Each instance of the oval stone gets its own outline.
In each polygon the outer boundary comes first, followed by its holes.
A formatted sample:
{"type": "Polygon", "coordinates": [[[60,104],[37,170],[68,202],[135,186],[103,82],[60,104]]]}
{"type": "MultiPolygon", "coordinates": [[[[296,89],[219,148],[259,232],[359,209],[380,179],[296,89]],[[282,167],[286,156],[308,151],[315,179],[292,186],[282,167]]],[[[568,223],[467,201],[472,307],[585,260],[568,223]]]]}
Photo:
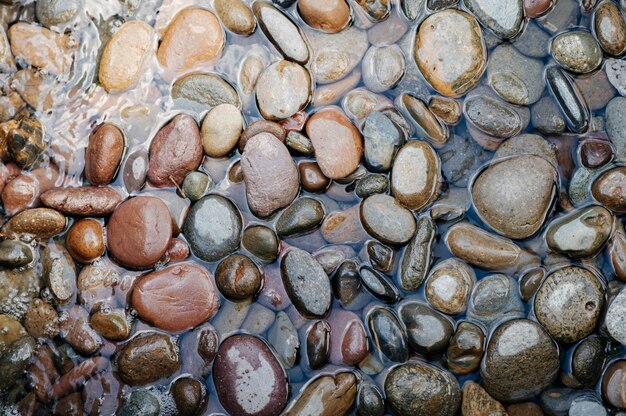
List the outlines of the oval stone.
{"type": "Polygon", "coordinates": [[[403,146],[397,154],[392,170],[391,181],[391,193],[403,206],[415,211],[421,211],[438,197],[442,185],[441,162],[439,157],[433,148],[425,142],[417,140],[412,140],[403,146]]]}
{"type": "Polygon", "coordinates": [[[464,4],[473,15],[479,20],[481,24],[491,30],[494,34],[502,39],[511,39],[517,36],[523,27],[524,11],[522,0],[500,0],[496,2],[489,0],[464,0],[464,4]]]}
{"type": "Polygon", "coordinates": [[[143,385],[154,382],[160,379],[168,377],[180,369],[180,358],[179,349],[174,340],[165,334],[157,333],[144,333],[134,338],[124,346],[117,357],[117,361],[118,373],[124,382],[132,386],[143,385]]]}
{"type": "Polygon", "coordinates": [[[621,213],[626,212],[626,185],[626,167],[622,166],[619,166],[605,172],[594,181],[592,187],[592,194],[594,199],[606,207],[616,212],[621,213]]]}
{"type": "Polygon", "coordinates": [[[538,320],[552,337],[559,342],[568,343],[576,342],[590,334],[594,331],[604,305],[604,290],[598,278],[588,270],[577,266],[569,266],[560,269],[548,275],[535,295],[534,306],[535,315],[538,320]]]}
{"type": "Polygon", "coordinates": [[[542,226],[552,206],[557,190],[556,186],[557,174],[551,163],[540,157],[532,155],[524,155],[496,162],[480,173],[471,186],[471,191],[474,208],[483,221],[495,231],[505,236],[516,239],[526,238],[536,233],[542,226]]]}
{"type": "Polygon", "coordinates": [[[489,340],[481,368],[481,375],[484,386],[488,393],[496,399],[503,401],[519,401],[526,400],[538,394],[552,383],[557,377],[560,363],[558,346],[541,325],[526,319],[515,319],[506,322],[497,327],[489,340]]]}
{"type": "Polygon", "coordinates": [[[91,216],[100,217],[110,214],[122,201],[122,197],[114,188],[106,187],[97,187],[85,186],[83,187],[73,188],[69,187],[52,189],[45,192],[41,195],[42,204],[68,215],[81,216],[91,216]]]}
{"type": "Polygon", "coordinates": [[[614,56],[622,56],[626,51],[626,20],[619,7],[612,1],[603,1],[598,7],[594,13],[593,20],[593,27],[597,38],[603,50],[608,54],[614,56]]]}
{"type": "Polygon", "coordinates": [[[158,187],[181,186],[187,174],[197,169],[202,160],[203,151],[199,128],[193,117],[180,113],[158,131],[151,143],[149,155],[148,178],[151,183],[158,187]]]}
{"type": "Polygon", "coordinates": [[[251,211],[259,217],[267,217],[277,210],[290,204],[298,194],[299,189],[298,170],[288,150],[280,140],[270,133],[261,133],[249,139],[243,152],[241,160],[241,165],[243,169],[247,201],[251,211]]]}
{"type": "Polygon", "coordinates": [[[351,8],[345,0],[303,0],[298,2],[298,11],[303,20],[310,26],[315,29],[321,30],[328,33],[334,33],[339,32],[346,28],[351,21],[351,8]]]}
{"type": "Polygon", "coordinates": [[[281,53],[285,59],[291,60],[304,65],[309,59],[309,51],[307,43],[302,32],[298,26],[286,15],[267,1],[256,1],[252,7],[254,12],[259,22],[260,28],[270,41],[277,49],[281,53]]]}
{"type": "Polygon", "coordinates": [[[419,69],[432,87],[444,95],[454,97],[461,96],[475,86],[485,70],[487,52],[481,29],[475,18],[464,12],[452,9],[448,9],[433,14],[426,18],[419,26],[415,42],[415,59],[419,69]]]}
{"type": "Polygon", "coordinates": [[[167,69],[176,72],[181,72],[200,65],[205,65],[215,60],[219,55],[224,45],[224,35],[220,23],[214,14],[204,9],[192,7],[184,9],[177,14],[166,29],[157,52],[157,57],[161,65],[167,69]]]}
{"type": "Polygon", "coordinates": [[[594,205],[582,209],[576,210],[562,217],[551,222],[547,227],[546,242],[551,249],[571,256],[575,258],[581,258],[594,256],[604,246],[611,234],[613,227],[613,216],[611,212],[603,207],[594,205]]]}
{"type": "Polygon", "coordinates": [[[210,319],[217,311],[220,305],[220,299],[213,278],[208,270],[199,265],[191,263],[179,263],[148,274],[135,281],[132,291],[131,300],[132,307],[136,310],[140,318],[148,322],[155,327],[171,332],[178,332],[192,328],[210,319]]]}
{"type": "Polygon", "coordinates": [[[261,114],[265,119],[272,120],[282,120],[290,117],[306,107],[311,98],[311,75],[305,67],[293,62],[283,60],[275,63],[266,68],[260,75],[256,85],[256,98],[258,107],[261,114]]]}
{"type": "Polygon", "coordinates": [[[145,196],[139,196],[128,200],[118,206],[111,216],[107,225],[107,245],[110,255],[123,266],[140,269],[150,267],[162,258],[166,251],[172,235],[172,220],[169,210],[163,201],[155,197],[145,196]]]}
{"type": "Polygon", "coordinates": [[[93,130],[89,137],[89,142],[86,149],[85,158],[85,177],[92,185],[97,186],[108,185],[113,179],[119,167],[125,148],[125,142],[123,132],[113,124],[105,123],[93,130]]]}
{"type": "Polygon", "coordinates": [[[360,204],[360,214],[363,225],[368,233],[382,242],[387,244],[396,245],[405,245],[413,236],[416,229],[416,221],[412,213],[401,205],[396,199],[391,196],[384,194],[377,194],[369,197],[360,204]]]}
{"type": "Polygon", "coordinates": [[[152,27],[145,23],[138,20],[133,20],[122,25],[115,33],[107,43],[102,53],[99,66],[99,81],[108,93],[120,93],[134,87],[141,76],[144,64],[154,46],[154,36],[152,27]]]}
{"type": "Polygon", "coordinates": [[[213,365],[213,380],[215,384],[218,399],[228,413],[246,416],[270,416],[280,414],[286,403],[289,390],[286,375],[275,355],[261,339],[250,335],[234,335],[223,341],[220,346],[213,365]]]}
{"type": "Polygon", "coordinates": [[[281,274],[283,283],[286,291],[290,299],[300,314],[308,318],[323,318],[329,310],[332,299],[332,292],[329,278],[320,264],[306,251],[295,248],[289,251],[283,258],[281,262],[281,274]]]}
{"type": "Polygon", "coordinates": [[[306,132],[313,145],[317,162],[324,175],[331,179],[340,179],[346,177],[356,170],[360,162],[363,151],[363,143],[361,135],[358,130],[338,108],[328,107],[316,113],[310,117],[306,125],[306,132]]]}
{"type": "Polygon", "coordinates": [[[193,253],[204,261],[214,262],[234,252],[239,247],[243,228],[241,215],[232,201],[220,195],[208,195],[196,202],[190,209],[183,226],[183,232],[193,253]]]}
{"type": "Polygon", "coordinates": [[[556,36],[552,41],[550,48],[554,59],[565,69],[574,73],[581,74],[592,72],[600,66],[603,58],[600,46],[596,40],[590,33],[582,31],[570,31],[556,36]]]}
{"type": "Polygon", "coordinates": [[[248,36],[252,34],[256,27],[256,23],[255,18],[252,12],[245,2],[241,0],[216,0],[214,4],[215,11],[225,27],[230,31],[239,35],[248,36]]]}

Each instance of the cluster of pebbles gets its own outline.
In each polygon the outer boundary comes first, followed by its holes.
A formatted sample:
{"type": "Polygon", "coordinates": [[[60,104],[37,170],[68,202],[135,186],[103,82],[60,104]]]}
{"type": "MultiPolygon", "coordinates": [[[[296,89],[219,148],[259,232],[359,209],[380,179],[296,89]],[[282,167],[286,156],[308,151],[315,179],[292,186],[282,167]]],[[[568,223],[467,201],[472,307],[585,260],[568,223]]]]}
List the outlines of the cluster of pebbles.
{"type": "Polygon", "coordinates": [[[92,415],[383,416],[605,416],[626,414],[626,61],[626,1],[607,0],[0,0],[0,415],[92,415]]]}

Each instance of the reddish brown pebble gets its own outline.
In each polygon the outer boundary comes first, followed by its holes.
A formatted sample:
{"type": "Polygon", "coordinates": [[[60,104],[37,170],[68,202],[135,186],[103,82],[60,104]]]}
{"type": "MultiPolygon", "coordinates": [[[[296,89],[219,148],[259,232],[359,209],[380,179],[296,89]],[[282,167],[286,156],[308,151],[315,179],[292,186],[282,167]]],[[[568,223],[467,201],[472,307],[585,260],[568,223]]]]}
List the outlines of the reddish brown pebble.
{"type": "Polygon", "coordinates": [[[2,202],[5,212],[9,215],[14,215],[26,209],[35,207],[41,205],[40,195],[53,188],[59,178],[59,170],[54,166],[49,167],[37,168],[30,172],[24,172],[7,183],[2,192],[2,202]]]}
{"type": "Polygon", "coordinates": [[[175,238],[171,239],[166,252],[165,255],[166,262],[174,262],[181,261],[189,257],[189,246],[182,240],[175,238]]]}
{"type": "Polygon", "coordinates": [[[39,401],[46,402],[52,391],[52,385],[59,379],[60,375],[55,365],[53,352],[48,344],[43,344],[38,350],[28,370],[30,383],[39,401]]]}
{"type": "Polygon", "coordinates": [[[239,183],[243,182],[243,169],[241,168],[241,164],[240,162],[236,162],[230,169],[228,172],[228,180],[232,182],[233,183],[239,183]]]}
{"type": "Polygon", "coordinates": [[[85,355],[93,355],[102,345],[102,339],[89,324],[89,314],[84,308],[79,305],[75,305],[63,313],[60,319],[61,323],[60,330],[60,336],[77,351],[85,355]]]}
{"type": "Polygon", "coordinates": [[[506,409],[509,416],[544,416],[544,413],[541,408],[537,403],[529,402],[523,402],[525,403],[520,403],[509,405],[506,409]]]}
{"type": "Polygon", "coordinates": [[[547,13],[552,7],[556,2],[555,0],[523,0],[524,8],[526,16],[530,18],[535,18],[547,13]]]}
{"type": "Polygon", "coordinates": [[[604,373],[602,381],[602,393],[605,399],[611,406],[622,409],[626,409],[626,360],[618,360],[609,366],[604,373]]]}
{"type": "Polygon", "coordinates": [[[124,136],[120,129],[114,125],[109,123],[105,123],[95,128],[90,135],[85,155],[85,177],[91,184],[96,186],[107,185],[112,181],[119,167],[124,151],[124,136]]]}
{"type": "Polygon", "coordinates": [[[243,416],[268,416],[280,414],[286,403],[288,392],[288,385],[285,373],[276,357],[265,343],[259,338],[249,335],[234,335],[223,341],[218,351],[213,367],[213,378],[219,401],[229,414],[243,416]]]}
{"type": "Polygon", "coordinates": [[[126,344],[117,357],[118,373],[124,382],[132,386],[144,385],[170,376],[180,369],[180,352],[175,340],[166,334],[158,333],[144,333],[134,338],[126,344]]]}
{"type": "Polygon", "coordinates": [[[83,263],[89,263],[103,255],[105,250],[104,235],[104,231],[100,222],[94,219],[84,219],[76,221],[70,228],[66,237],[66,247],[74,260],[83,263]]]}
{"type": "Polygon", "coordinates": [[[59,416],[84,416],[84,404],[81,392],[76,392],[66,396],[62,398],[56,402],[53,409],[54,415],[59,416]]]}
{"type": "Polygon", "coordinates": [[[80,216],[92,216],[96,217],[109,215],[122,200],[122,196],[113,188],[105,187],[96,187],[86,186],[77,188],[57,188],[47,191],[41,195],[41,201],[46,206],[57,210],[67,215],[80,216]]]}
{"type": "Polygon", "coordinates": [[[190,329],[212,318],[219,308],[220,302],[216,287],[210,272],[198,265],[191,263],[180,263],[148,274],[139,279],[134,285],[131,297],[131,305],[136,309],[139,316],[144,320],[161,329],[172,332],[177,332],[190,329]]]}
{"type": "Polygon", "coordinates": [[[592,186],[592,194],[594,199],[606,207],[618,213],[626,212],[626,167],[620,166],[605,172],[595,180],[592,186]]]}
{"type": "Polygon", "coordinates": [[[325,176],[316,162],[301,162],[298,166],[300,177],[300,181],[304,189],[309,192],[320,192],[326,189],[330,183],[330,179],[325,176]]]}
{"type": "Polygon", "coordinates": [[[23,324],[28,334],[35,338],[45,338],[52,339],[59,333],[59,320],[56,310],[49,304],[38,298],[31,301],[28,309],[24,317],[23,324]]]}
{"type": "Polygon", "coordinates": [[[2,232],[10,234],[21,235],[31,235],[37,238],[44,239],[50,238],[59,234],[63,231],[66,225],[66,218],[62,214],[55,210],[47,208],[33,208],[21,212],[10,219],[2,228],[2,232]]]}
{"type": "Polygon", "coordinates": [[[263,120],[252,122],[242,133],[239,140],[239,149],[242,154],[249,139],[261,133],[270,133],[284,143],[287,133],[284,127],[280,124],[272,121],[263,120]]]}
{"type": "Polygon", "coordinates": [[[200,131],[196,122],[191,116],[184,114],[179,114],[159,130],[152,141],[149,153],[148,180],[157,187],[181,186],[187,174],[197,169],[202,160],[203,150],[200,131]]]}
{"type": "Polygon", "coordinates": [[[459,102],[450,98],[439,96],[435,96],[429,101],[428,107],[432,113],[445,123],[449,125],[453,125],[459,122],[462,112],[461,106],[459,102]]]}
{"type": "Polygon", "coordinates": [[[139,196],[128,200],[118,206],[111,216],[107,226],[107,245],[110,255],[122,265],[132,268],[146,268],[153,265],[162,258],[166,251],[172,235],[172,223],[169,210],[163,201],[155,197],[139,196]]]}
{"type": "Polygon", "coordinates": [[[351,174],[359,165],[363,151],[362,137],[358,130],[338,108],[330,107],[318,112],[309,118],[306,127],[306,132],[314,147],[316,159],[323,173],[330,179],[341,179],[351,174]]]}
{"type": "Polygon", "coordinates": [[[614,155],[613,149],[609,141],[596,139],[589,139],[583,141],[580,147],[580,155],[582,163],[587,167],[593,169],[603,166],[610,162],[613,159],[614,155]]]}
{"type": "Polygon", "coordinates": [[[252,298],[258,293],[262,286],[263,281],[260,270],[253,261],[244,255],[238,254],[233,254],[222,261],[218,266],[215,272],[215,280],[220,293],[228,299],[238,301],[252,298]]]}

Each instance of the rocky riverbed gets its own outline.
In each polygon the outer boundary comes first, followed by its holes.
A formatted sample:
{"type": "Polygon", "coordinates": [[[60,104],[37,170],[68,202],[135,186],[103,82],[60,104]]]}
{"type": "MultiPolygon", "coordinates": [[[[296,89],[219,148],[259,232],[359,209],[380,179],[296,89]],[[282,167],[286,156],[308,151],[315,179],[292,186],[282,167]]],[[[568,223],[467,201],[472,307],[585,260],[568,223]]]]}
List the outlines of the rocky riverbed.
{"type": "Polygon", "coordinates": [[[626,0],[0,0],[0,415],[192,416],[197,415],[306,416],[616,416],[626,414],[626,66],[626,0]]]}

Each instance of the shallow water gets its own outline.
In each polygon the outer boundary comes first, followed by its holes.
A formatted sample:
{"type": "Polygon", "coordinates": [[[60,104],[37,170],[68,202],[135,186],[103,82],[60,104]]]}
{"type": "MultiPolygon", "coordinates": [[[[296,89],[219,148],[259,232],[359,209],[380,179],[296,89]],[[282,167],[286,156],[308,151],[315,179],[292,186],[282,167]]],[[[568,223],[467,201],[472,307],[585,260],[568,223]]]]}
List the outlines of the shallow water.
{"type": "MultiPolygon", "coordinates": [[[[170,93],[175,78],[160,67],[155,56],[151,57],[137,86],[121,94],[107,94],[97,81],[98,60],[106,37],[106,27],[119,27],[124,20],[140,19],[153,25],[160,37],[173,16],[184,7],[198,6],[212,10],[211,1],[170,1],[144,0],[137,16],[125,16],[124,8],[118,0],[95,1],[85,0],[85,6],[71,23],[54,30],[69,32],[77,46],[72,71],[59,79],[61,86],[55,95],[56,105],[49,111],[32,111],[44,126],[49,145],[50,162],[56,165],[61,173],[57,186],[79,186],[88,183],[83,177],[84,151],[92,128],[103,122],[113,123],[123,130],[127,146],[122,164],[137,151],[148,151],[151,140],[164,124],[180,113],[191,114],[200,124],[208,111],[193,111],[172,100],[170,93]]],[[[254,96],[246,96],[239,84],[241,63],[246,56],[255,55],[270,63],[282,58],[258,27],[252,36],[246,37],[235,35],[225,30],[226,45],[220,59],[212,65],[202,67],[201,71],[217,73],[237,89],[242,102],[242,109],[247,125],[261,118],[254,96]]],[[[244,182],[233,183],[227,175],[242,156],[236,149],[230,158],[216,159],[205,156],[200,170],[210,174],[215,183],[211,192],[230,198],[243,214],[244,226],[261,223],[274,229],[278,214],[266,219],[257,218],[247,206],[244,182]]],[[[117,376],[115,366],[85,382],[81,390],[86,413],[112,415],[131,391],[147,388],[126,386],[117,376]]],[[[172,381],[184,375],[201,376],[184,370],[200,366],[197,355],[185,348],[185,338],[193,335],[189,332],[174,335],[181,343],[182,370],[147,387],[161,399],[161,415],[177,414],[168,390],[172,381]]],[[[361,204],[354,190],[356,180],[344,184],[336,182],[323,194],[301,191],[299,195],[317,198],[324,204],[327,214],[361,204]]],[[[564,146],[563,156],[575,165],[559,164],[559,194],[567,193],[572,171],[582,166],[576,154],[579,135],[565,133],[553,136],[542,135],[556,146],[564,146]]],[[[334,373],[343,368],[330,365],[313,372],[299,356],[297,365],[287,371],[290,385],[290,402],[305,384],[318,374],[334,373]]],[[[564,260],[549,252],[545,243],[545,226],[534,236],[517,243],[539,255],[548,271],[560,267],[564,260]]],[[[385,374],[394,363],[372,348],[368,363],[360,363],[361,370],[377,382],[382,390],[385,374]]],[[[115,289],[114,298],[118,307],[131,308],[127,301],[133,281],[145,272],[132,271],[116,266],[120,282],[115,289]]],[[[298,247],[312,253],[329,245],[318,229],[303,236],[288,238],[281,242],[282,247],[298,247]]],[[[148,184],[137,194],[156,195],[166,193],[181,223],[190,204],[175,188],[157,189],[148,184]]],[[[606,284],[617,279],[604,249],[598,256],[580,262],[585,265],[595,268],[606,284]]],[[[452,256],[442,237],[455,222],[437,222],[437,235],[433,251],[432,265],[452,256]]],[[[403,82],[382,94],[392,100],[401,93],[408,92],[425,99],[438,93],[423,79],[418,79],[416,90],[407,90],[403,82]]],[[[212,376],[204,378],[209,398],[203,415],[224,413],[216,394],[212,376]]],[[[449,127],[451,134],[475,149],[481,148],[470,136],[467,121],[449,127]]],[[[303,333],[308,323],[291,305],[286,311],[300,333],[300,356],[304,347],[303,333]]],[[[104,345],[96,354],[112,359],[126,342],[103,341],[104,345]]],[[[560,345],[562,372],[571,373],[570,359],[575,346],[560,345]]],[[[35,21],[34,2],[19,7],[19,20],[35,21]]],[[[219,322],[233,305],[222,296],[220,312],[210,321],[220,332],[219,322]]],[[[610,351],[610,360],[626,357],[626,347],[613,342],[610,351]]],[[[556,200],[549,218],[557,217],[569,209],[566,202],[556,200]]],[[[280,259],[263,267],[266,276],[279,277],[280,259]]],[[[402,299],[418,299],[426,303],[423,284],[415,293],[402,292],[402,299]]],[[[413,353],[412,358],[424,358],[445,368],[446,358],[443,354],[427,357],[413,353]]],[[[148,324],[136,319],[131,336],[155,329],[148,324]]],[[[284,11],[301,27],[307,27],[294,5],[284,11]]],[[[390,276],[397,283],[399,264],[405,248],[396,249],[395,264],[390,276]]],[[[487,228],[471,208],[465,216],[465,221],[487,228]]],[[[219,262],[208,263],[191,254],[190,260],[203,265],[213,274],[219,262]]],[[[356,311],[365,323],[368,308],[381,302],[372,297],[367,305],[356,311]]],[[[414,22],[407,22],[406,36],[411,37],[425,15],[414,22]]],[[[499,43],[495,36],[484,30],[490,53],[499,43]]],[[[590,28],[591,16],[582,14],[577,22],[577,27],[590,28]]],[[[118,174],[112,185],[126,193],[122,174],[118,174]]],[[[460,385],[467,380],[480,380],[479,373],[458,377],[460,385]]],[[[534,320],[533,299],[524,304],[529,318],[534,320]]],[[[5,89],[10,89],[11,74],[0,74],[5,89]]],[[[478,280],[494,272],[474,268],[478,280]]],[[[311,115],[324,106],[310,104],[305,111],[311,115]]],[[[481,150],[487,167],[494,152],[481,150]]],[[[61,313],[79,301],[75,295],[73,302],[56,308],[61,313]]],[[[365,244],[351,245],[358,258],[365,244]]],[[[16,414],[13,405],[5,404],[5,414],[16,414]]],[[[453,317],[455,325],[467,318],[464,313],[453,317]]],[[[85,359],[77,354],[69,354],[75,364],[85,359]]],[[[416,67],[411,55],[405,56],[407,66],[416,67]]],[[[316,159],[293,155],[296,162],[316,159]]],[[[449,145],[437,150],[440,156],[451,149],[449,145]]],[[[222,339],[242,329],[220,333],[222,339]]],[[[456,187],[444,179],[444,190],[456,187]]],[[[341,309],[340,302],[335,298],[332,309],[341,309]]],[[[52,342],[58,346],[65,344],[58,336],[52,342]]],[[[532,124],[522,132],[537,132],[532,124]]],[[[395,1],[392,14],[401,13],[395,1]]],[[[603,108],[593,111],[593,115],[603,115],[603,108]]],[[[398,34],[390,30],[387,36],[397,38],[398,34]]],[[[361,79],[353,89],[365,86],[361,79]]],[[[476,168],[471,175],[478,175],[482,168],[476,168]]],[[[414,215],[429,215],[427,209],[414,215]]],[[[358,262],[367,264],[367,257],[362,257],[358,262]]],[[[64,233],[54,240],[64,241],[64,233]]],[[[599,382],[595,390],[601,398],[599,382]]],[[[511,276],[519,281],[522,273],[511,276]]],[[[544,63],[554,62],[549,55],[544,63]]],[[[466,182],[471,184],[474,178],[468,177],[466,182]]],[[[590,198],[578,207],[592,202],[590,198]]],[[[341,105],[340,96],[335,103],[341,105]]],[[[157,269],[166,266],[158,263],[157,269]]]]}

